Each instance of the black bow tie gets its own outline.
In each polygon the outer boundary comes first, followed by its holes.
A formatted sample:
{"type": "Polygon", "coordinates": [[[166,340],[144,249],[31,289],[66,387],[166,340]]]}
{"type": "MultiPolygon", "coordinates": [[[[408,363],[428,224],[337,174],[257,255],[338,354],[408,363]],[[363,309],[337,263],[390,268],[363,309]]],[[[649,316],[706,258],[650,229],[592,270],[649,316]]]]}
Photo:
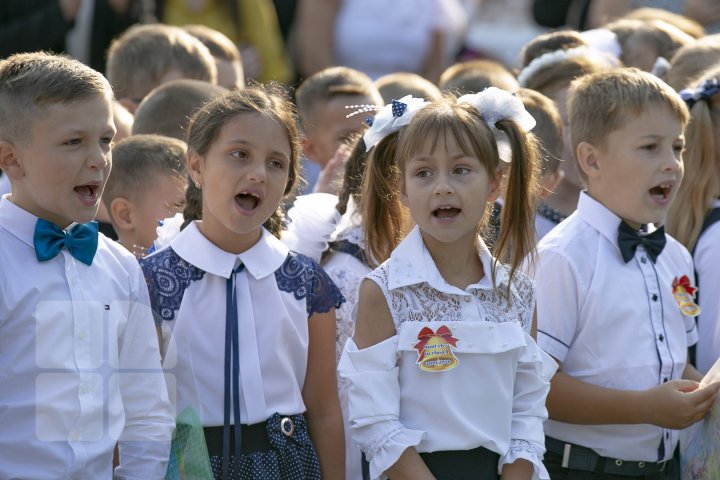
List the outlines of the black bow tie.
{"type": "Polygon", "coordinates": [[[623,221],[621,221],[618,230],[618,244],[624,261],[627,263],[633,258],[638,245],[642,244],[653,262],[654,263],[662,251],[666,243],[664,228],[662,226],[650,234],[642,235],[623,221]]]}

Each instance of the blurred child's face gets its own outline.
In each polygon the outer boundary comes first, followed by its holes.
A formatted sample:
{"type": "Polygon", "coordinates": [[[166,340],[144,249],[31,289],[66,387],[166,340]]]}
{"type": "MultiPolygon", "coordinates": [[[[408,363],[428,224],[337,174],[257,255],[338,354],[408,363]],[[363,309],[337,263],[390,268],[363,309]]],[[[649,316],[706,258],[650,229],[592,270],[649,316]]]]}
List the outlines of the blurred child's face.
{"type": "Polygon", "coordinates": [[[151,247],[157,236],[156,231],[160,221],[172,217],[183,210],[185,202],[185,196],[186,180],[177,174],[156,174],[157,178],[152,188],[141,194],[137,200],[133,202],[133,211],[134,243],[146,250],[151,247]]]}
{"type": "Polygon", "coordinates": [[[360,114],[347,118],[347,115],[354,111],[345,106],[365,104],[375,104],[370,97],[359,95],[340,95],[334,97],[324,105],[317,106],[311,114],[309,121],[310,125],[305,133],[303,149],[307,159],[324,167],[333,157],[340,145],[346,142],[352,135],[365,129],[366,125],[364,120],[367,115],[360,114]]]}
{"type": "Polygon", "coordinates": [[[632,226],[638,228],[643,224],[663,222],[667,211],[677,191],[683,176],[683,162],[681,153],[684,147],[683,126],[680,120],[667,106],[657,105],[649,108],[640,115],[629,114],[626,124],[608,135],[604,148],[593,147],[590,160],[594,164],[589,167],[583,167],[588,176],[588,193],[632,226]]]}
{"type": "Polygon", "coordinates": [[[434,148],[429,139],[414,156],[406,161],[401,183],[401,197],[410,210],[413,218],[420,228],[426,243],[434,241],[445,243],[452,243],[464,240],[474,241],[478,227],[481,222],[487,202],[496,200],[499,187],[499,179],[490,176],[485,166],[478,158],[464,154],[453,135],[448,134],[440,136],[434,148]]]}
{"type": "Polygon", "coordinates": [[[265,115],[254,113],[243,113],[235,116],[225,123],[204,158],[191,151],[188,158],[188,167],[195,181],[200,183],[202,190],[202,220],[200,228],[203,234],[214,243],[225,250],[238,253],[252,246],[260,238],[262,225],[276,210],[283,196],[288,180],[292,152],[288,134],[284,127],[265,115]]]}
{"type": "Polygon", "coordinates": [[[99,96],[64,104],[53,104],[42,107],[42,116],[33,123],[31,136],[26,145],[21,142],[13,146],[18,162],[18,173],[20,177],[13,182],[11,199],[20,207],[63,228],[73,222],[84,223],[94,220],[97,212],[101,194],[111,169],[111,144],[115,133],[112,104],[109,98],[99,96]]]}

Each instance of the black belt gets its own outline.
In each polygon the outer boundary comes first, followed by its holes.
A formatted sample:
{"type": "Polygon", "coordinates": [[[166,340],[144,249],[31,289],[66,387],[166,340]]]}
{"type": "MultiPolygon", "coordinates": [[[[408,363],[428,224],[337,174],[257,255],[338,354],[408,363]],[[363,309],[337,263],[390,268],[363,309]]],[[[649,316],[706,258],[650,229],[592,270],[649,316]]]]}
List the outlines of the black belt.
{"type": "Polygon", "coordinates": [[[562,457],[562,467],[574,470],[597,472],[623,476],[640,476],[653,475],[664,471],[670,461],[658,462],[629,461],[604,457],[599,455],[591,449],[577,445],[546,437],[545,444],[547,451],[562,457]]]}
{"type": "MultiPolygon", "coordinates": [[[[249,454],[255,452],[266,452],[271,451],[272,447],[267,436],[267,422],[262,422],[251,425],[241,425],[241,434],[242,438],[241,451],[244,454],[249,454]]],[[[208,453],[211,456],[223,457],[223,426],[217,426],[215,427],[203,427],[208,453]]],[[[234,453],[235,445],[235,438],[234,433],[235,429],[235,425],[230,425],[230,451],[234,453]]]]}

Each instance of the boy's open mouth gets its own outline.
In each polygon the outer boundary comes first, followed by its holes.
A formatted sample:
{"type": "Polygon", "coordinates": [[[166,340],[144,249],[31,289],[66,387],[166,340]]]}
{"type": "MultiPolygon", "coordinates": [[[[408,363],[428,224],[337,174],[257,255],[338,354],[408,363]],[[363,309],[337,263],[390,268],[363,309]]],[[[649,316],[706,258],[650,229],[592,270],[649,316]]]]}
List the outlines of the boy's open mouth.
{"type": "Polygon", "coordinates": [[[83,203],[90,205],[96,204],[99,196],[100,186],[94,183],[91,184],[87,184],[81,185],[74,187],[74,190],[83,203]]]}
{"type": "Polygon", "coordinates": [[[444,206],[433,210],[432,215],[438,218],[443,219],[450,219],[456,217],[462,211],[458,208],[449,206],[444,206]]]}
{"type": "Polygon", "coordinates": [[[651,188],[649,191],[650,195],[655,198],[661,200],[667,200],[672,190],[672,184],[668,183],[664,183],[666,184],[661,184],[651,188]]]}
{"type": "Polygon", "coordinates": [[[250,192],[241,192],[235,196],[235,200],[238,206],[242,209],[248,211],[252,211],[256,209],[260,204],[262,200],[260,196],[250,192]]]}

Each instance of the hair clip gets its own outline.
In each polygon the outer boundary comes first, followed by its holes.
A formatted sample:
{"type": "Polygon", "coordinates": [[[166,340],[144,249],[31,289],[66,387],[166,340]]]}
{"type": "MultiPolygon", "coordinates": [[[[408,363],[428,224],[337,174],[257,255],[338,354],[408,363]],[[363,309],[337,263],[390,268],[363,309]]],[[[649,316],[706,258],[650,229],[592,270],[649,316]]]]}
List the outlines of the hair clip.
{"type": "Polygon", "coordinates": [[[367,152],[386,136],[397,131],[404,126],[409,124],[415,113],[423,107],[426,103],[424,99],[418,98],[413,98],[410,94],[398,100],[394,99],[388,104],[381,108],[374,117],[371,122],[366,121],[370,126],[363,136],[367,152]]]}
{"type": "Polygon", "coordinates": [[[357,109],[351,113],[346,115],[346,118],[350,118],[356,115],[363,113],[370,112],[374,112],[380,110],[379,106],[368,104],[363,104],[359,105],[348,105],[343,108],[348,109],[357,109]]]}
{"type": "Polygon", "coordinates": [[[374,117],[370,116],[368,116],[367,118],[366,116],[365,123],[370,127],[372,127],[374,122],[374,117]]]}
{"type": "Polygon", "coordinates": [[[712,97],[720,92],[720,85],[717,78],[713,78],[704,81],[694,89],[689,88],[681,90],[679,94],[682,99],[687,105],[688,109],[692,109],[694,105],[700,101],[709,101],[712,97]]]}

